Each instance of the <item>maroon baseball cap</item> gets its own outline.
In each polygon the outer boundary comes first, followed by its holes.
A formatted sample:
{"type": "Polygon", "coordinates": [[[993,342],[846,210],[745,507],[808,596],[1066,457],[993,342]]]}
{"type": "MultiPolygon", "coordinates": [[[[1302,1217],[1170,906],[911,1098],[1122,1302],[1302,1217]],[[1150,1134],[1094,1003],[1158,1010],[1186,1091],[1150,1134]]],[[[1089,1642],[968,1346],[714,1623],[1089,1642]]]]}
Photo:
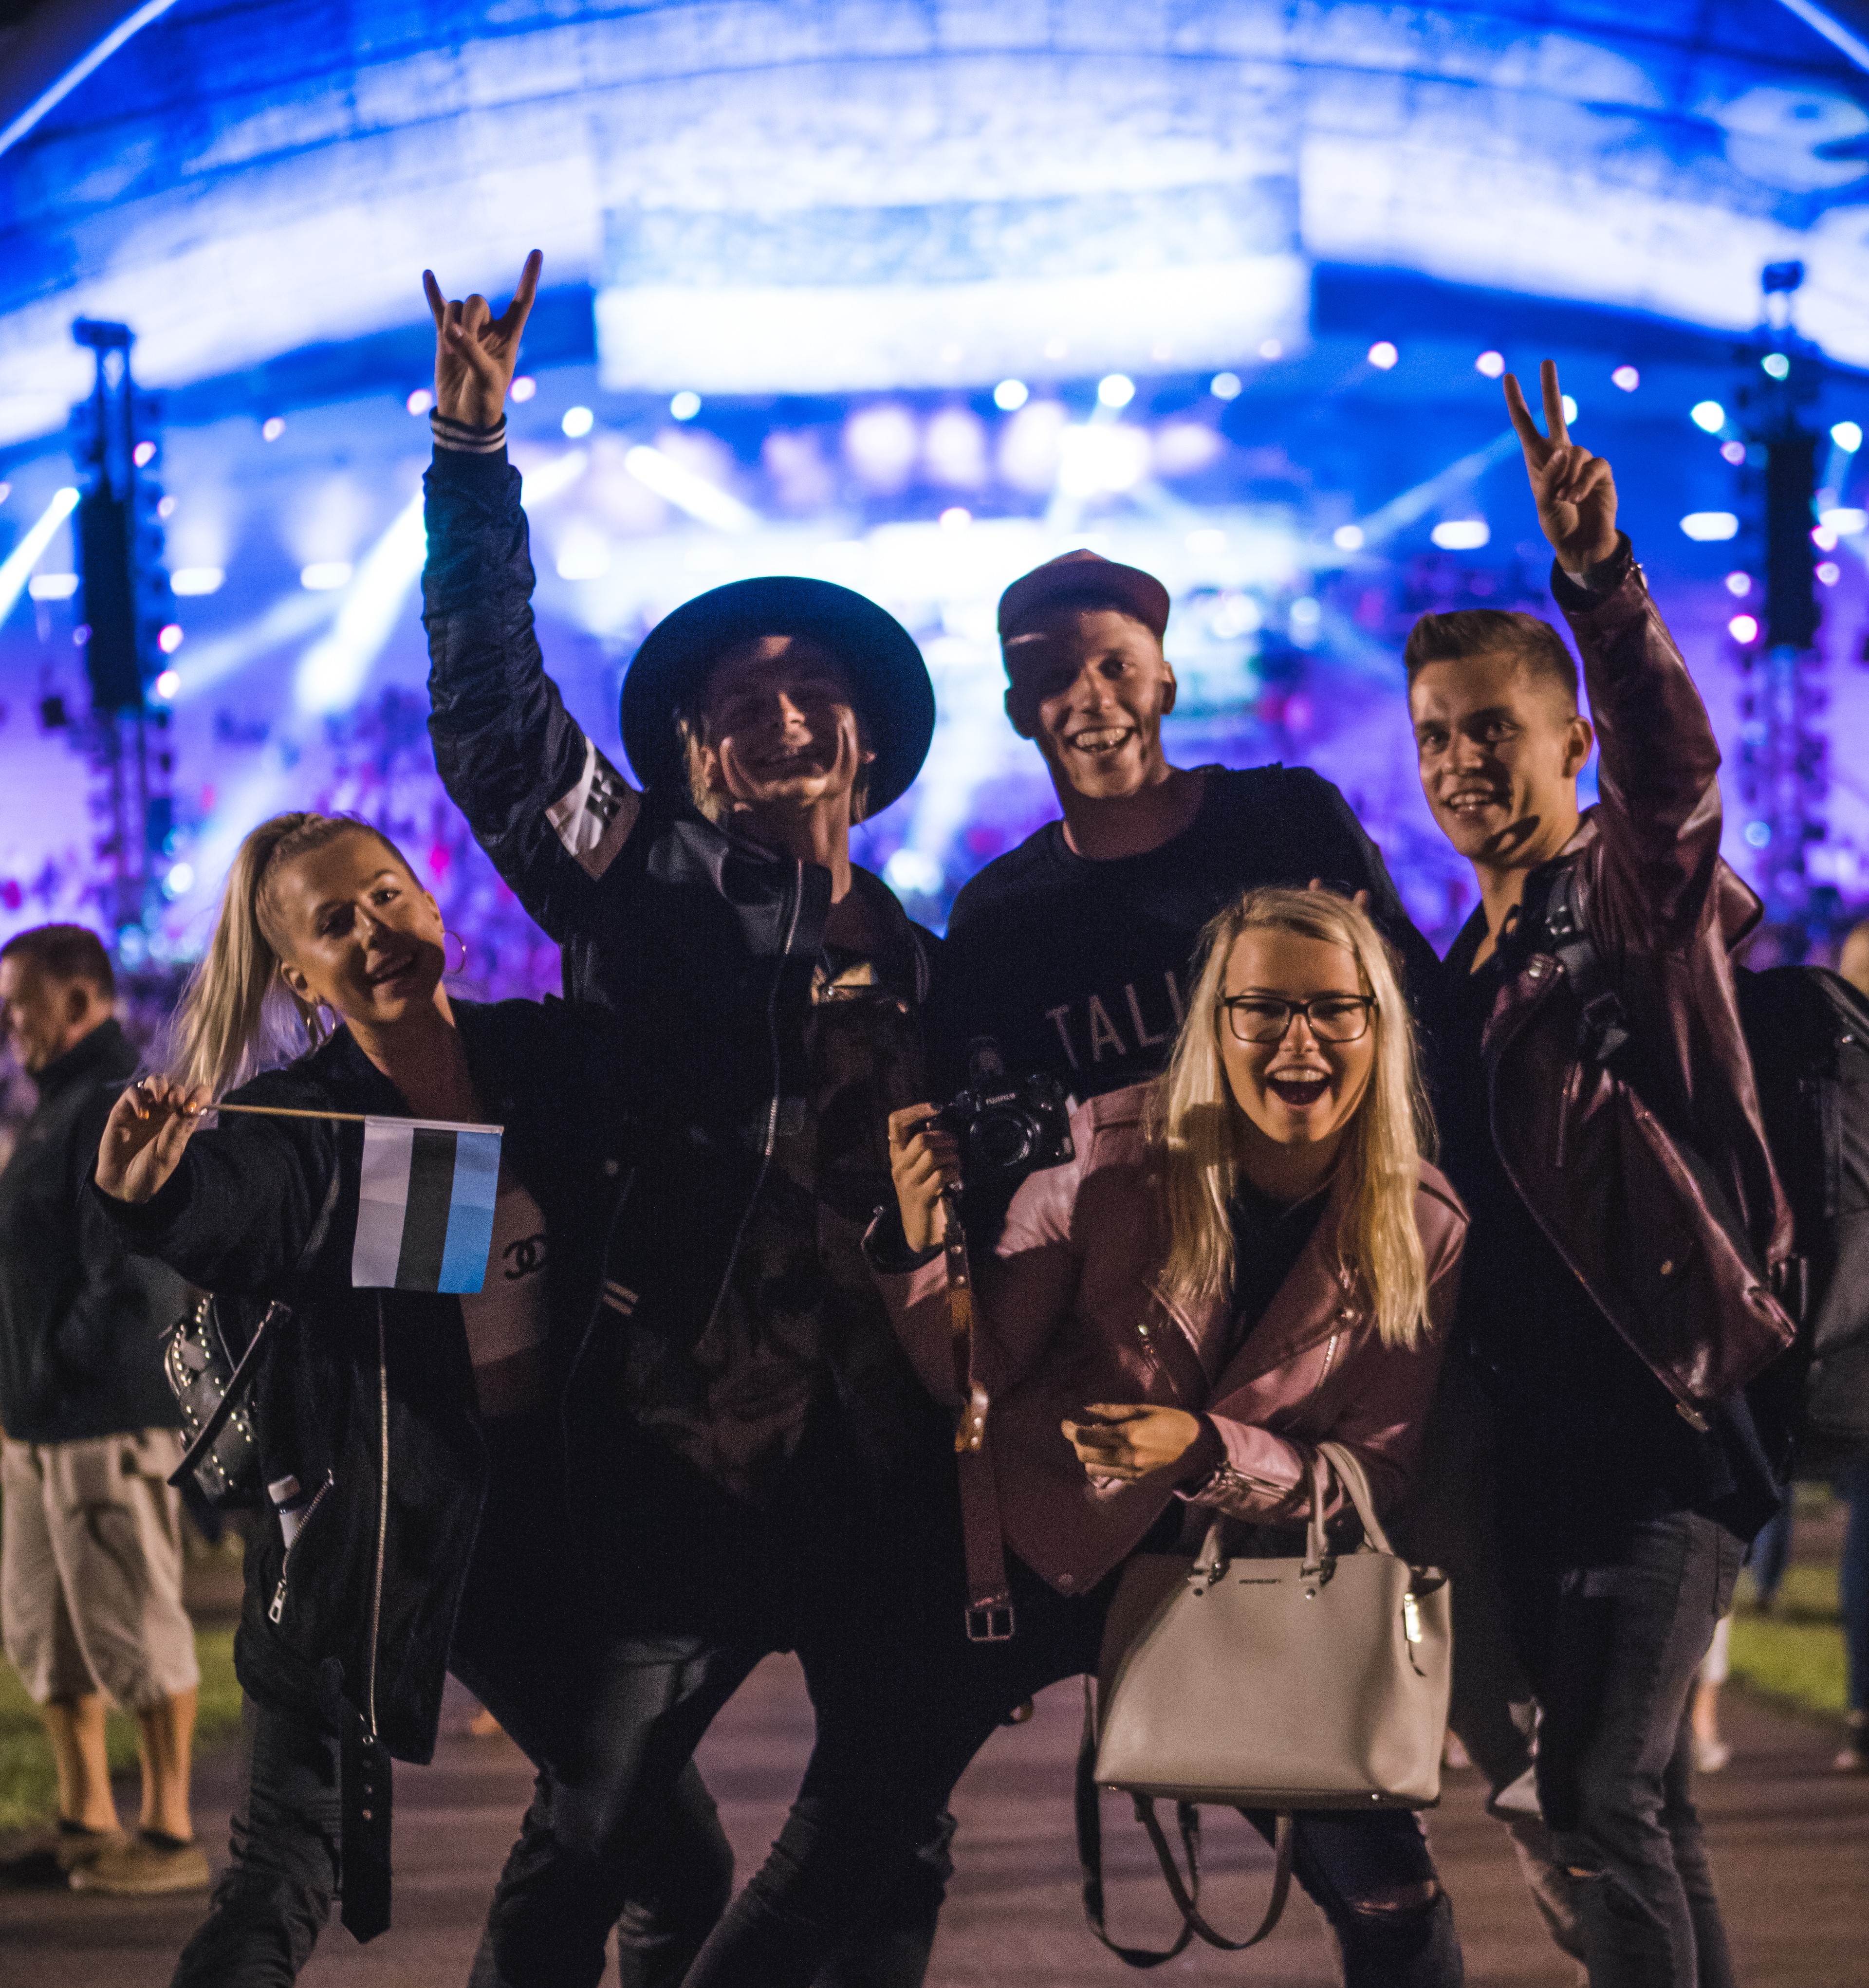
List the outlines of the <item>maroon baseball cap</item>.
{"type": "Polygon", "coordinates": [[[1148,627],[1160,641],[1163,637],[1170,616],[1171,598],[1159,580],[1140,570],[1111,560],[1089,549],[1080,548],[1048,561],[1014,582],[1002,594],[998,605],[997,629],[1003,647],[1055,600],[1073,596],[1102,596],[1148,627]]]}

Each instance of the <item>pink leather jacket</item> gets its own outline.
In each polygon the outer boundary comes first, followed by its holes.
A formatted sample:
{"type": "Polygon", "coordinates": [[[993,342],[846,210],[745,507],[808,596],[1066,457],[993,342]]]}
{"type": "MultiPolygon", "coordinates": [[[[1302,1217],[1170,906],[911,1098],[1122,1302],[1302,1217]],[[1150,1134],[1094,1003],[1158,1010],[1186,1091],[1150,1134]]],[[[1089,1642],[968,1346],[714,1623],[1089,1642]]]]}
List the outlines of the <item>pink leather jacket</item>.
{"type": "MultiPolygon", "coordinates": [[[[1306,1447],[1328,1437],[1356,1450],[1380,1500],[1393,1496],[1408,1470],[1436,1383],[1444,1326],[1453,1315],[1466,1216],[1447,1182],[1424,1164],[1415,1205],[1429,1270],[1431,1333],[1411,1352],[1384,1347],[1356,1278],[1339,1257],[1335,1194],[1297,1263],[1243,1344],[1234,1351],[1231,1307],[1221,1301],[1191,1311],[1160,1293],[1166,1239],[1143,1124],[1150,1086],[1140,1084],[1092,1100],[1074,1114],[1075,1162],[1030,1176],[1017,1192],[997,1249],[975,1258],[976,1372],[990,1398],[988,1433],[1006,1541],[1030,1567],[1064,1593],[1086,1591],[1133,1550],[1176,1495],[1169,1472],[1135,1484],[1091,1479],[1062,1434],[1060,1422],[1092,1402],[1163,1404],[1209,1415],[1224,1446],[1224,1462],[1180,1496],[1249,1523],[1291,1521],[1302,1512],[1306,1447]]],[[[924,1384],[938,1399],[958,1405],[943,1258],[879,1280],[901,1338],[924,1384]]]]}

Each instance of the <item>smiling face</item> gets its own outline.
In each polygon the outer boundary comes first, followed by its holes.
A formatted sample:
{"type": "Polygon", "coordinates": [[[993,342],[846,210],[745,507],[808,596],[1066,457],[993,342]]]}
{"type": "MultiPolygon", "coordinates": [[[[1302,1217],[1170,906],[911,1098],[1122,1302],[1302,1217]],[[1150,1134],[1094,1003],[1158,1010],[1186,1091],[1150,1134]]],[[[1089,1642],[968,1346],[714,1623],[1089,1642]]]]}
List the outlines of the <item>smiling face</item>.
{"type": "Polygon", "coordinates": [[[443,926],[438,906],[387,844],[361,827],[282,863],[266,881],[267,931],[282,958],[281,976],[302,1003],[327,1006],[344,1019],[369,1030],[394,1026],[437,1000],[444,967],[443,926]]]}
{"type": "Polygon", "coordinates": [[[1590,752],[1593,734],[1563,686],[1548,675],[1535,673],[1511,652],[1495,652],[1464,659],[1430,661],[1420,668],[1410,688],[1410,702],[1423,791],[1438,823],[1457,850],[1482,870],[1527,869],[1556,855],[1574,831],[1578,817],[1576,779],[1590,752]]]}
{"type": "Polygon", "coordinates": [[[848,678],[828,651],[808,637],[780,634],[755,637],[723,653],[709,673],[691,739],[692,765],[698,787],[729,806],[792,812],[848,799],[855,819],[857,784],[862,769],[875,756],[864,744],[848,678]]]}
{"type": "Polygon", "coordinates": [[[1094,800],[1123,800],[1167,777],[1160,735],[1161,720],[1174,708],[1176,679],[1153,631],[1132,616],[1115,609],[1060,604],[1007,641],[1004,654],[1010,680],[1004,705],[1016,732],[1036,742],[1061,794],[1068,789],[1094,800]]]}
{"type": "MultiPolygon", "coordinates": [[[[1227,1009],[1217,1018],[1217,1039],[1230,1090],[1253,1135],[1282,1148],[1330,1146],[1333,1151],[1364,1097],[1375,1064],[1376,1034],[1373,1010],[1365,1008],[1358,1039],[1342,1043],[1322,1039],[1305,1015],[1292,1015],[1282,1034],[1272,1041],[1242,1041],[1227,1009]]],[[[1355,955],[1345,945],[1276,928],[1252,927],[1242,932],[1234,943],[1221,984],[1223,999],[1249,999],[1244,1013],[1247,1032],[1257,1035],[1275,1023],[1275,1003],[1315,1003],[1341,1016],[1343,1030],[1358,1025],[1351,1006],[1368,996],[1355,955]]]]}

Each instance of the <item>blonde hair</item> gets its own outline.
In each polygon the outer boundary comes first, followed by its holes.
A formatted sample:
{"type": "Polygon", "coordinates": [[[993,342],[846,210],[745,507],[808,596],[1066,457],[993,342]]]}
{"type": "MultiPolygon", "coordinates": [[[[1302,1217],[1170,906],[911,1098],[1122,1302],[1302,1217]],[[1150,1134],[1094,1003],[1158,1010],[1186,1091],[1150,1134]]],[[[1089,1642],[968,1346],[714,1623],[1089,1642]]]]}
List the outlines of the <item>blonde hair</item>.
{"type": "Polygon", "coordinates": [[[295,996],[279,973],[285,955],[273,891],[283,866],[352,832],[373,835],[405,870],[408,861],[383,832],[355,816],[300,813],[276,815],[256,827],[242,841],[227,876],[210,945],[184,989],[176,1025],[176,1074],[183,1083],[219,1097],[257,1072],[321,1043],[330,1032],[318,1008],[295,996]]]}
{"type": "Polygon", "coordinates": [[[1337,1248],[1371,1306],[1383,1344],[1412,1347],[1424,1327],[1427,1267],[1414,1211],[1420,1161],[1434,1148],[1433,1121],[1421,1078],[1412,1020],[1387,942],[1366,914],[1351,901],[1320,891],[1251,890],[1212,919],[1204,932],[1197,975],[1169,1066],[1157,1084],[1150,1121],[1170,1236],[1166,1283],[1183,1301],[1209,1302],[1231,1290],[1235,1271],[1231,1205],[1242,1179],[1234,1100],[1222,1057],[1220,1004],[1227,964],[1238,938],[1249,930],[1282,931],[1343,948],[1356,959],[1363,991],[1374,998],[1375,1056],[1369,1081],[1336,1161],[1345,1190],[1337,1248]]]}

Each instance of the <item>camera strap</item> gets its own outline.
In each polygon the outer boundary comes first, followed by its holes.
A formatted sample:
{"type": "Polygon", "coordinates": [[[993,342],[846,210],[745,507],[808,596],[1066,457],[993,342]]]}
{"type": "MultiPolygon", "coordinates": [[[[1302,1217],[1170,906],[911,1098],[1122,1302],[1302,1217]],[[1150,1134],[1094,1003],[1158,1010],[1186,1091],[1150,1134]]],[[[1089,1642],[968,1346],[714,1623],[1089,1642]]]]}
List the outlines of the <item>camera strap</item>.
{"type": "Polygon", "coordinates": [[[970,1268],[957,1193],[950,1190],[945,1198],[947,1219],[944,1246],[954,1374],[961,1403],[954,1441],[968,1594],[965,1625],[970,1641],[987,1642],[1010,1640],[1014,1631],[998,1498],[988,1432],[990,1398],[975,1372],[975,1317],[970,1268]]]}

